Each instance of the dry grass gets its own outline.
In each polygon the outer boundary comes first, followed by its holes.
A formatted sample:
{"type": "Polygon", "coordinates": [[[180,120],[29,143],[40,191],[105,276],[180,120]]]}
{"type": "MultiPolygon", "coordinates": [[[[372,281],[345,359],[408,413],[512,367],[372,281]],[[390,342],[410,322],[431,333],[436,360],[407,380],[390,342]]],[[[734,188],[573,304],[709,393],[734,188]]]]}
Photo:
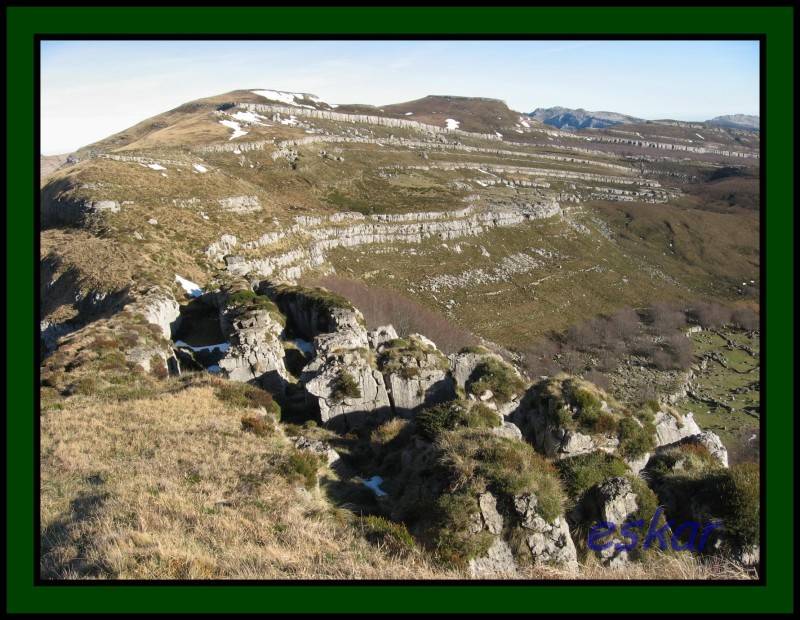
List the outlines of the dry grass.
{"type": "Polygon", "coordinates": [[[65,399],[63,408],[42,413],[41,511],[43,555],[40,566],[45,578],[198,579],[218,578],[283,579],[450,578],[459,574],[432,568],[420,555],[396,558],[362,539],[351,522],[318,495],[286,481],[276,467],[289,443],[281,436],[263,438],[241,430],[241,409],[230,408],[215,398],[212,387],[192,387],[175,394],[118,404],[80,404],[65,399]]]}

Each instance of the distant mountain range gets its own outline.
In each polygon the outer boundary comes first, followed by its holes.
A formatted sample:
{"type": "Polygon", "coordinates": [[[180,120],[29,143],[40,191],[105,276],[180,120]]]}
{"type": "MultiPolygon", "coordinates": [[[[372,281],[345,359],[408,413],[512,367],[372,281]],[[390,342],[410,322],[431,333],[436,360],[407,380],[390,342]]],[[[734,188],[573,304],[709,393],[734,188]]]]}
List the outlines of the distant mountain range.
{"type": "Polygon", "coordinates": [[[728,128],[741,129],[758,130],[760,126],[760,117],[754,115],[735,114],[719,116],[706,121],[707,124],[728,128]]]}
{"type": "MultiPolygon", "coordinates": [[[[550,126],[565,130],[575,130],[591,128],[600,129],[620,124],[645,122],[645,119],[635,117],[619,113],[606,111],[588,111],[582,108],[574,109],[562,107],[552,107],[550,108],[538,108],[527,115],[532,118],[550,126]]],[[[760,125],[759,116],[738,114],[720,116],[704,121],[708,125],[733,129],[758,130],[760,125]]]]}
{"type": "Polygon", "coordinates": [[[571,130],[591,128],[603,128],[624,123],[640,122],[642,119],[618,113],[605,111],[588,111],[582,108],[574,109],[560,107],[538,108],[528,115],[543,123],[560,129],[571,130]]]}

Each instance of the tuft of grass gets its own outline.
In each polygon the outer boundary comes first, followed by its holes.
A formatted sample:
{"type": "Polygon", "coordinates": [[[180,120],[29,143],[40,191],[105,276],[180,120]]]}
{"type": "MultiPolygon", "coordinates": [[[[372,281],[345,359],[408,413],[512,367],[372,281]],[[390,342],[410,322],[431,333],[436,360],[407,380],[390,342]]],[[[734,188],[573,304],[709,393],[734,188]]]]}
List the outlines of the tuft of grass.
{"type": "Polygon", "coordinates": [[[241,419],[241,426],[243,431],[252,433],[260,437],[267,437],[275,434],[275,426],[262,417],[252,416],[243,416],[241,419]]]}
{"type": "Polygon", "coordinates": [[[331,385],[331,395],[334,401],[338,403],[343,401],[346,398],[361,398],[361,391],[359,385],[354,378],[348,371],[341,369],[331,385]]]}
{"type": "Polygon", "coordinates": [[[468,382],[467,390],[474,395],[479,396],[489,389],[493,393],[495,400],[502,403],[510,401],[513,397],[518,395],[525,389],[525,384],[511,366],[500,360],[492,358],[487,358],[476,367],[468,382]]]}
{"type": "Polygon", "coordinates": [[[301,481],[306,489],[311,490],[315,488],[317,484],[317,475],[319,468],[323,465],[322,460],[318,455],[306,450],[292,450],[283,464],[282,471],[290,481],[295,480],[301,481]]]}
{"type": "Polygon", "coordinates": [[[479,512],[479,508],[475,497],[465,493],[445,494],[439,497],[435,504],[433,512],[433,520],[436,525],[432,529],[433,544],[435,557],[441,562],[448,565],[459,567],[464,567],[472,559],[484,555],[492,545],[493,537],[488,531],[482,531],[477,534],[470,532],[471,523],[479,512]]]}
{"type": "Polygon", "coordinates": [[[280,407],[270,393],[260,388],[246,383],[228,382],[216,388],[215,394],[218,399],[235,407],[246,408],[256,408],[263,407],[269,413],[277,417],[280,417],[280,407]]]}
{"type": "Polygon", "coordinates": [[[567,495],[575,502],[591,487],[609,478],[624,475],[628,472],[628,468],[624,461],[618,457],[603,451],[597,451],[575,456],[557,461],[555,465],[564,484],[567,495]]]}
{"type": "Polygon", "coordinates": [[[360,524],[365,537],[368,541],[381,547],[390,554],[402,557],[407,557],[413,554],[416,549],[414,540],[403,523],[396,523],[380,516],[371,515],[360,518],[360,524]]]}
{"type": "Polygon", "coordinates": [[[651,451],[655,448],[655,428],[652,422],[639,423],[632,417],[623,417],[618,423],[619,453],[628,458],[638,458],[651,451]]]}
{"type": "Polygon", "coordinates": [[[474,428],[490,428],[500,426],[501,422],[497,413],[485,405],[476,403],[471,406],[466,402],[457,400],[431,406],[418,413],[415,419],[417,432],[424,437],[432,441],[436,440],[442,433],[461,427],[474,428]]]}

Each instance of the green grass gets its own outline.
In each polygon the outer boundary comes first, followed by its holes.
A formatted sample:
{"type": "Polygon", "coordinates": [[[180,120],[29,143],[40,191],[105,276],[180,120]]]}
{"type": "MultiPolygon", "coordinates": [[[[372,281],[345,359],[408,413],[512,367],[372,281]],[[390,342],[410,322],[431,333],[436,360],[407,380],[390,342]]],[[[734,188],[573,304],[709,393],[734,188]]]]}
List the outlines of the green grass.
{"type": "Polygon", "coordinates": [[[415,421],[417,432],[431,441],[435,440],[443,433],[460,427],[475,428],[491,428],[501,426],[501,421],[497,412],[482,404],[476,403],[471,405],[463,401],[452,401],[427,408],[417,414],[415,421]]]}
{"type": "Polygon", "coordinates": [[[518,396],[522,393],[525,387],[525,383],[510,365],[494,358],[488,358],[478,364],[467,382],[467,391],[478,397],[488,390],[492,391],[494,399],[501,403],[509,402],[513,397],[518,396]]]}
{"type": "Polygon", "coordinates": [[[257,408],[261,407],[265,408],[267,412],[277,417],[280,417],[280,407],[270,393],[260,388],[246,383],[234,382],[230,381],[216,388],[215,393],[216,397],[222,401],[234,406],[242,408],[257,408]]]}
{"type": "Polygon", "coordinates": [[[557,461],[555,465],[564,484],[565,490],[572,501],[577,501],[591,487],[611,477],[625,475],[629,470],[624,461],[618,457],[602,451],[596,451],[591,453],[575,456],[557,461]]]}
{"type": "Polygon", "coordinates": [[[361,391],[359,385],[353,376],[346,369],[341,369],[335,378],[331,385],[331,396],[334,402],[340,403],[347,398],[361,398],[361,391]]]}

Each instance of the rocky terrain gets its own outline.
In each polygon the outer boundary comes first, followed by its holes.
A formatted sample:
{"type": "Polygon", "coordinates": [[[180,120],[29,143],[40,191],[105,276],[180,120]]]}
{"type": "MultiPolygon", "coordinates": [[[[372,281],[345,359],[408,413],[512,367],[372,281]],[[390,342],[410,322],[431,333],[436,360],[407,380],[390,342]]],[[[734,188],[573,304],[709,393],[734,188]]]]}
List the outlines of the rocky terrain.
{"type": "MultiPolygon", "coordinates": [[[[723,420],[731,394],[747,401],[739,410],[758,416],[757,358],[759,134],[725,126],[629,120],[626,125],[562,132],[493,100],[438,96],[382,107],[329,104],[310,94],[256,89],[195,100],[72,153],[43,178],[41,194],[41,297],[42,575],[48,578],[720,578],[753,576],[758,570],[758,468],[740,439],[748,426],[723,420]],[[659,506],[669,519],[725,522],[699,554],[629,546],[620,538],[600,552],[587,543],[593,523],[653,520],[659,506]]],[[[689,544],[686,532],[675,531],[672,545],[689,544]]]]}

